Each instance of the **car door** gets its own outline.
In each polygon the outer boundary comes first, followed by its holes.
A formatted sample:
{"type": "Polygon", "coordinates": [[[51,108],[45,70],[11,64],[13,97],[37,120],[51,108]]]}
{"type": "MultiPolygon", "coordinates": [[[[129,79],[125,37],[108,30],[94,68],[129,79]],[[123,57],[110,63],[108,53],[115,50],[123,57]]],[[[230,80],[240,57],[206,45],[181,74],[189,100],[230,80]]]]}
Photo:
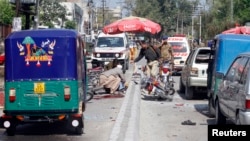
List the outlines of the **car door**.
{"type": "Polygon", "coordinates": [[[229,85],[229,89],[231,94],[231,98],[230,96],[227,108],[228,106],[229,117],[234,120],[236,115],[237,110],[239,105],[238,104],[238,100],[240,95],[244,94],[243,89],[242,79],[242,75],[248,59],[245,57],[241,57],[240,59],[239,57],[239,62],[236,67],[234,78],[233,82],[229,85]]]}
{"type": "Polygon", "coordinates": [[[247,59],[246,66],[244,68],[240,81],[238,96],[237,103],[237,109],[239,109],[243,111],[247,110],[246,109],[246,106],[247,96],[249,92],[249,81],[250,73],[249,75],[250,65],[250,61],[249,57],[245,57],[246,61],[247,59]]]}
{"type": "Polygon", "coordinates": [[[191,64],[193,56],[192,58],[193,55],[194,57],[195,51],[196,50],[192,50],[192,51],[189,55],[187,59],[187,61],[186,61],[181,73],[182,82],[186,87],[186,84],[189,74],[190,69],[192,68],[190,66],[191,64]]]}
{"type": "Polygon", "coordinates": [[[218,94],[220,102],[220,109],[226,113],[228,117],[233,118],[235,118],[235,114],[237,105],[238,105],[237,101],[238,101],[239,90],[242,89],[241,78],[241,76],[247,61],[247,58],[241,57],[237,57],[239,58],[236,58],[232,65],[230,67],[220,86],[220,89],[218,94]]]}

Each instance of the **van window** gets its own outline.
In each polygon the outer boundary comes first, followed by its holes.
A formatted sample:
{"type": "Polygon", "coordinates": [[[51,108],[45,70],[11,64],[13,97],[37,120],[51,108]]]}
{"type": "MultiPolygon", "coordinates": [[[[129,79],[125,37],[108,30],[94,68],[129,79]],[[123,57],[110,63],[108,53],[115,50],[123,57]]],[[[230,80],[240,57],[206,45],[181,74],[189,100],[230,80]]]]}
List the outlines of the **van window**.
{"type": "Polygon", "coordinates": [[[97,47],[124,47],[124,42],[122,37],[99,37],[97,43],[97,47]]]}
{"type": "Polygon", "coordinates": [[[174,52],[185,52],[183,53],[187,52],[187,48],[186,43],[182,42],[170,42],[170,43],[172,46],[174,52]]]}

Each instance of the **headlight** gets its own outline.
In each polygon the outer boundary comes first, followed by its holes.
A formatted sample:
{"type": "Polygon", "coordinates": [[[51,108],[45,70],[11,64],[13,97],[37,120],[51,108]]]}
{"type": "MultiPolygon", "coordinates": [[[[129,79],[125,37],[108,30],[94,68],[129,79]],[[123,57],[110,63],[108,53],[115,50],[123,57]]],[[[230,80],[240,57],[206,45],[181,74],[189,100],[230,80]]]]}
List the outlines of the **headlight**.
{"type": "Polygon", "coordinates": [[[100,54],[98,53],[97,52],[96,57],[100,57],[100,54]]]}
{"type": "Polygon", "coordinates": [[[117,57],[121,56],[117,53],[115,55],[115,57],[119,58],[117,57]]]}

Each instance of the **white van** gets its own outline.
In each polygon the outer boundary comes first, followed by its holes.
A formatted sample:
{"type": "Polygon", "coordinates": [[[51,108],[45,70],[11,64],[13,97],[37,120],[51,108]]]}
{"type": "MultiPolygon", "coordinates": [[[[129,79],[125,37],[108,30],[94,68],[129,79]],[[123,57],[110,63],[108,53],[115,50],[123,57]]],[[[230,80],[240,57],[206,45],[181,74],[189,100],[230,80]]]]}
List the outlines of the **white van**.
{"type": "Polygon", "coordinates": [[[123,65],[123,71],[125,74],[125,71],[129,69],[129,49],[128,38],[126,33],[114,34],[110,34],[100,33],[97,38],[91,57],[92,61],[91,60],[92,66],[93,67],[102,66],[109,63],[111,60],[112,62],[114,58],[117,58],[119,62],[123,65]]]}
{"type": "Polygon", "coordinates": [[[181,71],[185,63],[190,52],[190,45],[189,45],[187,37],[183,36],[175,36],[173,37],[168,37],[168,41],[172,46],[174,54],[174,61],[175,65],[174,66],[174,70],[178,72],[181,71]]]}

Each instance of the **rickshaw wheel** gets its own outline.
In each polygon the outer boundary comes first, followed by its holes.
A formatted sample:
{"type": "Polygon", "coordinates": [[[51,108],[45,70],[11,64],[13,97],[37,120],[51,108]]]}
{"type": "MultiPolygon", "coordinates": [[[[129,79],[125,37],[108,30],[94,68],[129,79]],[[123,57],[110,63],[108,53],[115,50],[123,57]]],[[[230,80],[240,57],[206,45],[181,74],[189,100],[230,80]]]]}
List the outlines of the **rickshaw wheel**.
{"type": "Polygon", "coordinates": [[[106,93],[110,93],[110,88],[104,88],[106,93]]]}
{"type": "Polygon", "coordinates": [[[83,134],[83,128],[79,127],[76,127],[75,130],[75,134],[79,135],[83,134]]]}
{"type": "Polygon", "coordinates": [[[88,91],[86,97],[86,101],[91,101],[89,100],[93,99],[94,95],[92,92],[88,91]]]}
{"type": "Polygon", "coordinates": [[[7,128],[6,131],[7,135],[10,136],[14,136],[15,134],[16,129],[14,128],[7,128]]]}

